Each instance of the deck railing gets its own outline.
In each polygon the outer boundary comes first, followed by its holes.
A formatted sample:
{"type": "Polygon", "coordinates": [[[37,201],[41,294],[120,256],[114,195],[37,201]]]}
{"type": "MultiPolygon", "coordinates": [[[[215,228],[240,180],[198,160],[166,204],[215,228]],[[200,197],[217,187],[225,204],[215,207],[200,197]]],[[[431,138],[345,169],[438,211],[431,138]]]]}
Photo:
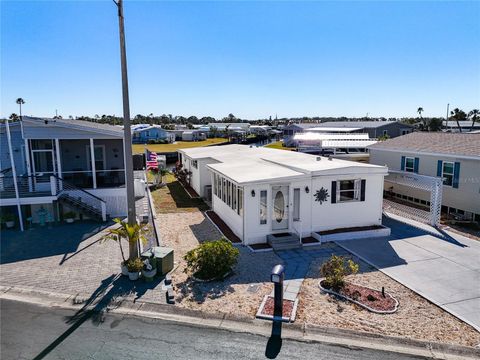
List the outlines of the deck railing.
{"type": "Polygon", "coordinates": [[[70,202],[76,204],[80,206],[86,205],[90,207],[102,217],[103,221],[106,221],[106,202],[102,199],[87,191],[77,186],[66,181],[62,178],[55,175],[51,176],[51,184],[52,192],[59,198],[64,197],[70,202]]]}

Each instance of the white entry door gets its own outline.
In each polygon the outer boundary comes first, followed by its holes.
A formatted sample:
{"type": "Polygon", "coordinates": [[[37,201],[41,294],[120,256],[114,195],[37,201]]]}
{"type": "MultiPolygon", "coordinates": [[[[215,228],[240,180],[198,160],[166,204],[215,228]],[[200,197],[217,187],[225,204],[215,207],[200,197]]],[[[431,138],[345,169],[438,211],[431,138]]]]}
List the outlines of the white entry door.
{"type": "Polygon", "coordinates": [[[288,202],[289,194],[289,186],[272,186],[272,201],[273,207],[272,217],[273,215],[272,224],[272,230],[277,230],[288,229],[289,223],[288,215],[289,213],[288,208],[289,200],[288,202]]]}

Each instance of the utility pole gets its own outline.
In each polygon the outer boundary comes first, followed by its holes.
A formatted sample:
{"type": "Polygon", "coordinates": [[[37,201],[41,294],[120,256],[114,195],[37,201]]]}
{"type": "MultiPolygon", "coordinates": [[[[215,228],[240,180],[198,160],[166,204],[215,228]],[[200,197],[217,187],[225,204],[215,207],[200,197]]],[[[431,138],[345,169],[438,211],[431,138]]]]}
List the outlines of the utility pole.
{"type": "MultiPolygon", "coordinates": [[[[119,24],[120,46],[121,63],[122,83],[123,109],[123,115],[124,119],[123,123],[124,127],[124,149],[126,180],[127,204],[128,224],[133,225],[137,223],[135,211],[134,178],[133,169],[132,146],[131,136],[129,98],[128,86],[127,65],[125,39],[123,6],[123,0],[113,0],[117,7],[118,11],[119,24]]],[[[138,256],[138,250],[135,246],[135,254],[132,254],[132,247],[130,250],[130,258],[138,256]]]]}

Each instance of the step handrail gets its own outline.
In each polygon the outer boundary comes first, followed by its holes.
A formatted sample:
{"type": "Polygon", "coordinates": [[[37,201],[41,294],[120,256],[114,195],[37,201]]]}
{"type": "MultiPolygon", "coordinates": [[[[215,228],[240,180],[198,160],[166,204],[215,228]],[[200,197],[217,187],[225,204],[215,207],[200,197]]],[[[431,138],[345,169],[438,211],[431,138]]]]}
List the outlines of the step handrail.
{"type": "MultiPolygon", "coordinates": [[[[104,200],[93,194],[67,181],[57,175],[51,175],[58,180],[61,180],[63,184],[64,183],[68,185],[68,186],[80,191],[100,201],[104,203],[106,203],[105,200],[104,200]]],[[[64,189],[60,190],[59,190],[58,194],[62,194],[61,193],[63,190],[64,189]]]]}

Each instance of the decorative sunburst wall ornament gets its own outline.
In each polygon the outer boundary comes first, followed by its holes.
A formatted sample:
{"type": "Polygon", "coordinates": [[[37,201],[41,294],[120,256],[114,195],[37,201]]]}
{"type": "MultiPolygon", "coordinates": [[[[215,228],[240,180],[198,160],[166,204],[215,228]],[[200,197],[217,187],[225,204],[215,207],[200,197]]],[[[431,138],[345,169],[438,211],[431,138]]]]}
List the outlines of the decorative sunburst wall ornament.
{"type": "Polygon", "coordinates": [[[319,191],[318,189],[314,195],[316,201],[320,202],[320,206],[323,202],[327,201],[328,197],[329,197],[328,190],[322,187],[319,191]]]}

